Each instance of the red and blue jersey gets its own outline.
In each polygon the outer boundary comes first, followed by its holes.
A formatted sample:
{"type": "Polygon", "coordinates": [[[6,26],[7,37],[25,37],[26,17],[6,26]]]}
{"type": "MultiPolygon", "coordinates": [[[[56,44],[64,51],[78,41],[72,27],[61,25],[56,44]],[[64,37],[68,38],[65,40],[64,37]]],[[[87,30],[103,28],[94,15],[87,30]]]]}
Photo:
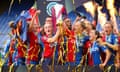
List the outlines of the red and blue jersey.
{"type": "MultiPolygon", "coordinates": [[[[104,41],[105,41],[113,45],[118,45],[118,39],[117,35],[116,35],[112,33],[108,36],[106,36],[104,37],[104,41]]],[[[116,51],[111,48],[107,46],[106,46],[112,54],[107,64],[108,65],[114,64],[115,57],[116,53],[116,51]]]]}
{"type": "Polygon", "coordinates": [[[76,38],[76,64],[78,65],[80,62],[83,55],[83,48],[85,44],[89,39],[89,37],[84,35],[77,35],[76,38]]]}
{"type": "Polygon", "coordinates": [[[41,38],[41,42],[42,41],[44,45],[44,49],[43,56],[45,58],[52,58],[54,50],[54,46],[55,48],[54,43],[51,43],[47,42],[48,36],[44,36],[41,38]]]}
{"type": "Polygon", "coordinates": [[[101,52],[105,52],[107,48],[104,46],[100,46],[95,40],[92,44],[89,40],[86,44],[86,46],[88,49],[88,57],[87,62],[88,60],[88,65],[93,66],[93,65],[97,65],[101,64],[101,58],[100,60],[101,52]]]}
{"type": "Polygon", "coordinates": [[[64,34],[67,38],[66,47],[67,54],[66,52],[66,61],[69,62],[75,62],[75,55],[76,49],[76,45],[75,36],[74,38],[75,33],[72,31],[66,29],[64,34]]]}
{"type": "Polygon", "coordinates": [[[38,55],[40,50],[39,46],[40,47],[38,43],[36,42],[38,39],[38,37],[33,33],[35,32],[28,32],[29,43],[30,43],[28,50],[28,60],[33,61],[38,61],[38,55]]]}

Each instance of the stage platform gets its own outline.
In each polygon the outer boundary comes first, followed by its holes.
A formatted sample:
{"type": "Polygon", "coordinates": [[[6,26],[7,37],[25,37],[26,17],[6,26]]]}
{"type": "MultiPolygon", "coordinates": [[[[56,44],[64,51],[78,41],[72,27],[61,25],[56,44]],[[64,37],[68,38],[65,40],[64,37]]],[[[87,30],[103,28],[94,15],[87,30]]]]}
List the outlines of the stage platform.
{"type": "MultiPolygon", "coordinates": [[[[47,66],[43,65],[45,66],[37,65],[35,66],[30,66],[32,67],[28,66],[30,67],[24,66],[19,66],[13,67],[11,72],[103,72],[98,66],[92,66],[94,67],[88,66],[75,66],[77,67],[73,66],[67,66],[55,65],[54,67],[49,65],[50,66],[45,65],[47,66]]],[[[109,70],[105,69],[104,72],[119,72],[120,72],[120,69],[115,68],[114,66],[110,68],[110,65],[108,69],[109,70]]],[[[6,66],[4,66],[3,65],[2,70],[1,72],[10,72],[10,69],[9,71],[10,67],[6,66]]]]}

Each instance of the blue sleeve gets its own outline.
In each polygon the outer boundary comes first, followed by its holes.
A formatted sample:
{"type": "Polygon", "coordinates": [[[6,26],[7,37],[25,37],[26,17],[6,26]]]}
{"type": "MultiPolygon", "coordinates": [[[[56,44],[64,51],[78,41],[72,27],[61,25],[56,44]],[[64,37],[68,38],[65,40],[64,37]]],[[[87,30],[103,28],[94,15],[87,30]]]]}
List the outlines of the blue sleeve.
{"type": "Polygon", "coordinates": [[[21,13],[16,19],[14,23],[14,26],[16,26],[19,20],[23,17],[26,19],[32,18],[29,12],[30,11],[25,11],[21,13]]]}
{"type": "Polygon", "coordinates": [[[43,49],[44,48],[44,44],[41,40],[40,45],[43,49]]]}
{"type": "Polygon", "coordinates": [[[114,40],[114,44],[118,44],[118,37],[115,35],[113,39],[114,40]]]}
{"type": "Polygon", "coordinates": [[[104,52],[108,49],[107,48],[106,46],[100,46],[101,51],[104,52]]]}
{"type": "Polygon", "coordinates": [[[28,19],[32,18],[29,12],[30,11],[26,11],[23,15],[20,15],[26,18],[27,19],[28,19]]]}
{"type": "Polygon", "coordinates": [[[41,47],[44,48],[44,44],[41,39],[41,37],[42,37],[40,33],[38,35],[38,40],[41,47]]]}
{"type": "Polygon", "coordinates": [[[14,24],[15,28],[17,26],[19,19],[20,21],[21,16],[18,16],[15,21],[14,24]]]}
{"type": "Polygon", "coordinates": [[[25,19],[23,17],[22,22],[22,28],[23,32],[22,37],[23,42],[25,42],[27,39],[27,24],[25,19]]]}
{"type": "Polygon", "coordinates": [[[7,41],[7,43],[5,47],[4,54],[6,54],[9,50],[10,45],[10,41],[11,40],[7,41]]]}
{"type": "Polygon", "coordinates": [[[84,39],[84,43],[85,43],[89,40],[89,36],[85,36],[84,39]]]}

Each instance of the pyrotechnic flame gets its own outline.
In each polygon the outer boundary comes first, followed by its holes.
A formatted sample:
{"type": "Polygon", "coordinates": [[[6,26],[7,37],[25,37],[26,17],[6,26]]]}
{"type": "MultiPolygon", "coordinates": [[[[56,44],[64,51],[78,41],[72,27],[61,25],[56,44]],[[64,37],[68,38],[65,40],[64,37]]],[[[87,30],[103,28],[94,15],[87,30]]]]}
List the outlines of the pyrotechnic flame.
{"type": "Polygon", "coordinates": [[[107,9],[108,9],[111,16],[115,16],[116,14],[116,9],[114,5],[114,0],[106,0],[107,2],[106,1],[107,5],[107,9]]]}
{"type": "MultiPolygon", "coordinates": [[[[101,12],[102,6],[98,6],[94,3],[91,1],[87,2],[82,5],[85,7],[86,11],[90,13],[92,16],[93,18],[95,14],[96,5],[98,7],[97,11],[98,9],[98,20],[102,27],[103,27],[103,26],[105,23],[107,19],[106,18],[106,14],[101,12]]],[[[116,9],[114,5],[114,1],[116,0],[106,0],[107,6],[108,11],[109,9],[109,13],[111,18],[110,18],[113,23],[114,27],[114,28],[116,31],[117,33],[118,31],[116,20],[116,16],[115,15],[117,14],[116,9]]]]}
{"type": "Polygon", "coordinates": [[[90,13],[92,16],[93,18],[95,14],[95,6],[92,1],[90,1],[83,4],[84,8],[85,6],[86,11],[90,13]]]}
{"type": "Polygon", "coordinates": [[[97,7],[98,14],[98,22],[101,24],[102,28],[106,21],[106,14],[101,12],[101,9],[104,7],[100,6],[99,6],[91,1],[88,2],[83,4],[83,5],[86,9],[86,11],[90,13],[94,18],[95,14],[96,5],[98,8],[97,7]]]}
{"type": "Polygon", "coordinates": [[[109,15],[110,13],[111,18],[110,18],[113,23],[114,27],[114,28],[116,31],[117,33],[118,31],[116,20],[116,16],[115,16],[117,12],[116,11],[116,7],[115,9],[114,2],[116,0],[106,0],[107,2],[106,1],[107,5],[107,9],[109,10],[109,15]]]}
{"type": "Polygon", "coordinates": [[[106,20],[106,14],[101,12],[102,6],[98,6],[98,10],[97,8],[98,12],[98,21],[101,25],[103,29],[103,26],[106,22],[107,18],[106,20]]]}

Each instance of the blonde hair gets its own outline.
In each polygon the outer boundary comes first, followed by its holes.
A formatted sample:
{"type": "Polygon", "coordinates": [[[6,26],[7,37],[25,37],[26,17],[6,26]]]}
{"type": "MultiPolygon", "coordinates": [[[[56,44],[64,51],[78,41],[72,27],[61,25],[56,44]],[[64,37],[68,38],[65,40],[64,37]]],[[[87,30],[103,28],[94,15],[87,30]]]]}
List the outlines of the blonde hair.
{"type": "Polygon", "coordinates": [[[111,25],[111,26],[113,30],[113,22],[112,21],[108,21],[103,25],[107,24],[111,25]]]}

